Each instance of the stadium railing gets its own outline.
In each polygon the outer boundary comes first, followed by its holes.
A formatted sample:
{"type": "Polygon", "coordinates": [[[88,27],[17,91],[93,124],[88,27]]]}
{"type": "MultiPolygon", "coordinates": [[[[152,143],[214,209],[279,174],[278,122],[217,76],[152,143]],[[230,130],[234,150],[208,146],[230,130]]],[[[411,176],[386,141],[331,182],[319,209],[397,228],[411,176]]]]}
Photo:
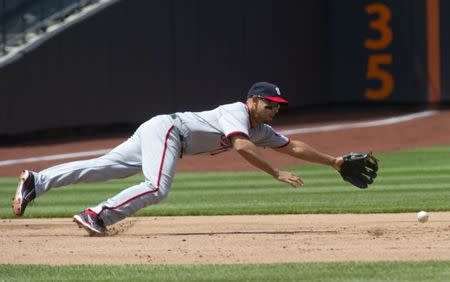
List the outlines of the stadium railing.
{"type": "Polygon", "coordinates": [[[99,0],[0,0],[0,56],[7,54],[9,48],[22,45],[27,42],[30,36],[34,34],[39,34],[45,32],[52,24],[60,22],[70,15],[75,13],[86,6],[101,1],[99,0]]]}

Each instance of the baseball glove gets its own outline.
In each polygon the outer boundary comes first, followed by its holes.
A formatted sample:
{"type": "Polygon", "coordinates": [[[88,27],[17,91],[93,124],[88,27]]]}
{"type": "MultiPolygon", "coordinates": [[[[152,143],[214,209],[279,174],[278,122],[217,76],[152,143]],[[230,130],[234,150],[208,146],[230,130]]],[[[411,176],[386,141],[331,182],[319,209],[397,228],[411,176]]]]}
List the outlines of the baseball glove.
{"type": "Polygon", "coordinates": [[[351,153],[342,157],[344,161],[341,166],[340,173],[343,179],[348,182],[359,188],[363,189],[367,188],[369,184],[372,184],[377,175],[378,167],[378,160],[372,155],[372,151],[368,153],[351,153]]]}

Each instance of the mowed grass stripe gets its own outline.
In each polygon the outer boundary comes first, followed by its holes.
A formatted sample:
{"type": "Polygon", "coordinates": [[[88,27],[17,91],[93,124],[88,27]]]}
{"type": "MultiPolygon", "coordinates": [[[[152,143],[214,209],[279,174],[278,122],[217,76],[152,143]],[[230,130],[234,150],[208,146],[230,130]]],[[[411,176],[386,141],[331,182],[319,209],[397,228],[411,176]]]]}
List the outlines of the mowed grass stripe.
{"type": "MultiPolygon", "coordinates": [[[[238,192],[246,193],[255,190],[263,190],[272,188],[279,189],[284,189],[289,187],[262,173],[260,177],[257,181],[252,181],[245,178],[239,179],[235,179],[225,182],[211,180],[207,181],[200,180],[197,182],[184,183],[181,181],[176,180],[172,188],[172,192],[189,193],[196,191],[202,191],[205,193],[215,193],[220,189],[223,193],[238,192]]],[[[411,176],[399,175],[380,175],[375,184],[372,188],[380,190],[384,187],[388,187],[395,186],[400,189],[403,187],[413,189],[417,187],[423,189],[427,187],[449,187],[450,179],[450,171],[445,175],[415,175],[411,176]]],[[[64,193],[64,195],[94,197],[98,195],[103,198],[106,193],[112,195],[135,183],[128,183],[108,182],[104,184],[104,188],[95,186],[98,184],[84,184],[74,185],[62,188],[56,188],[51,191],[57,194],[64,193]]],[[[329,186],[330,190],[339,187],[354,188],[343,182],[339,176],[335,175],[327,179],[319,178],[303,177],[306,186],[302,190],[307,190],[313,187],[318,189],[322,188],[325,189],[329,186]]],[[[12,197],[10,185],[5,185],[4,188],[0,188],[0,197],[12,197]]],[[[48,197],[52,193],[47,193],[44,197],[48,197]]]]}

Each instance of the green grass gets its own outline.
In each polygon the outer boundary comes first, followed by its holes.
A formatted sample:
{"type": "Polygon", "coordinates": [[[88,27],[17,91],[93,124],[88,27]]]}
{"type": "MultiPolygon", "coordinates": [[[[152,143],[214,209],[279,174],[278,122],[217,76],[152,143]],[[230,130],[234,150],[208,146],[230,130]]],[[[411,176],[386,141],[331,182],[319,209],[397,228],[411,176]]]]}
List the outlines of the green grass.
{"type": "Polygon", "coordinates": [[[41,280],[50,281],[188,281],[450,281],[450,262],[439,262],[427,261],[425,262],[387,262],[365,263],[316,263],[294,264],[258,264],[236,265],[158,265],[154,266],[134,265],[112,266],[70,266],[16,265],[0,265],[0,281],[37,281],[41,280]]]}
{"type": "MultiPolygon", "coordinates": [[[[328,167],[311,165],[288,168],[300,175],[306,183],[303,189],[294,189],[262,173],[177,173],[169,198],[159,204],[142,209],[137,215],[206,215],[229,214],[276,214],[299,213],[364,213],[417,211],[423,209],[429,211],[450,211],[450,146],[379,154],[381,169],[375,184],[367,190],[360,190],[342,181],[339,175],[328,167]]],[[[450,281],[450,261],[396,261],[398,262],[271,264],[206,265],[183,265],[61,266],[31,265],[0,265],[0,281],[100,281],[238,281],[450,281]]],[[[97,203],[142,180],[141,175],[125,179],[92,184],[79,184],[53,190],[38,199],[26,210],[25,217],[67,217],[97,203]]],[[[0,218],[11,218],[10,200],[15,192],[16,178],[0,178],[0,218]]]]}
{"type": "MultiPolygon", "coordinates": [[[[423,209],[429,211],[450,211],[450,147],[446,146],[382,154],[378,154],[381,169],[374,185],[367,190],[360,190],[343,181],[337,173],[328,167],[317,165],[310,165],[295,167],[287,169],[300,175],[306,184],[303,188],[294,189],[283,183],[278,182],[266,174],[257,172],[221,173],[177,173],[169,197],[162,203],[142,209],[137,215],[143,216],[245,214],[333,213],[413,212],[423,209]]],[[[54,189],[36,200],[26,211],[25,217],[68,217],[86,208],[94,205],[114,195],[125,188],[142,181],[142,176],[138,175],[130,178],[99,183],[80,184],[54,189]]],[[[13,218],[10,205],[16,186],[16,178],[0,178],[0,218],[13,218]]]]}

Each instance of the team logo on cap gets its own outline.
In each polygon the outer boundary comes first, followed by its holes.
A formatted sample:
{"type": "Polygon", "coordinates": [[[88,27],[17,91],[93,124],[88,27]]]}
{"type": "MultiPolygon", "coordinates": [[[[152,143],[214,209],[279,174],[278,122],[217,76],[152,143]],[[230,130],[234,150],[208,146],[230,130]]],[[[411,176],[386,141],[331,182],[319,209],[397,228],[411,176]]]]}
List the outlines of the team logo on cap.
{"type": "Polygon", "coordinates": [[[278,87],[275,87],[275,88],[277,95],[281,95],[280,90],[278,87]]]}

